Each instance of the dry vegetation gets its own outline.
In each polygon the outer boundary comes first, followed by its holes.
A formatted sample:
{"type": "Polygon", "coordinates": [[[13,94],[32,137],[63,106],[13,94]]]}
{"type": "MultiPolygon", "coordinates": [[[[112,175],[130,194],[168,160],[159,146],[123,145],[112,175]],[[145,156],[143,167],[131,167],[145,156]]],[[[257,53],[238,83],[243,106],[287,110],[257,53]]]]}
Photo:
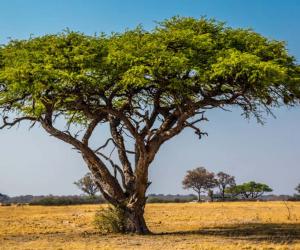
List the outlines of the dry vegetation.
{"type": "Polygon", "coordinates": [[[235,202],[237,203],[169,204],[148,204],[146,210],[146,218],[149,225],[154,234],[149,236],[127,235],[102,235],[97,232],[92,224],[95,211],[99,209],[99,205],[64,206],[60,207],[21,206],[0,207],[0,250],[15,249],[89,249],[215,249],[300,249],[300,203],[292,202],[285,203],[279,202],[235,202]]]}

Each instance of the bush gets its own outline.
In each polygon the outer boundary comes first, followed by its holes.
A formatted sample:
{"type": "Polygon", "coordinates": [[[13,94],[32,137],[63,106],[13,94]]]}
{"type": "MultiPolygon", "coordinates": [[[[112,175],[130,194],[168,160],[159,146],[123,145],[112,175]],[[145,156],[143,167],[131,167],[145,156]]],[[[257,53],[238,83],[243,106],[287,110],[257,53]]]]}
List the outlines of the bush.
{"type": "Polygon", "coordinates": [[[170,201],[159,198],[154,197],[150,197],[147,199],[147,203],[166,203],[170,202],[170,201]]]}
{"type": "Polygon", "coordinates": [[[13,204],[9,203],[5,203],[1,204],[1,206],[11,206],[13,204]]]}
{"type": "Polygon", "coordinates": [[[295,195],[288,198],[287,200],[290,201],[300,201],[300,195],[296,194],[295,195]]]}
{"type": "Polygon", "coordinates": [[[181,203],[190,202],[194,200],[196,199],[194,197],[188,198],[173,198],[171,199],[155,197],[150,197],[147,199],[147,203],[181,203]]]}
{"type": "Polygon", "coordinates": [[[92,204],[95,204],[104,203],[104,201],[101,197],[91,198],[87,196],[69,197],[68,196],[64,197],[54,196],[49,196],[37,199],[36,199],[30,202],[29,205],[38,205],[51,206],[70,205],[92,204]]]}
{"type": "Polygon", "coordinates": [[[98,230],[102,233],[123,233],[126,231],[126,227],[127,219],[123,210],[119,208],[111,206],[109,206],[109,207],[98,210],[95,215],[94,222],[95,225],[98,230]]]}

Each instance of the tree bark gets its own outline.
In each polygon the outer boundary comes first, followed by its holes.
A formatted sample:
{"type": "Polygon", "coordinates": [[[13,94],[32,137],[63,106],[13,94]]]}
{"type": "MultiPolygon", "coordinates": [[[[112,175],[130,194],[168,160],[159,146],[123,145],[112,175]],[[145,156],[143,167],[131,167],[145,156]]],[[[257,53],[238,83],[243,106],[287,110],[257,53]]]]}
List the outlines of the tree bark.
{"type": "Polygon", "coordinates": [[[128,218],[128,232],[136,233],[141,234],[149,234],[150,232],[146,224],[144,217],[144,210],[147,198],[146,197],[146,191],[149,185],[148,180],[148,169],[149,165],[148,161],[144,157],[140,155],[136,165],[134,183],[133,187],[128,187],[128,193],[131,194],[127,202],[126,207],[126,214],[128,218]]]}
{"type": "Polygon", "coordinates": [[[133,209],[126,209],[126,212],[125,212],[127,219],[127,223],[126,232],[141,234],[149,234],[151,233],[147,226],[147,225],[144,218],[144,207],[140,206],[137,206],[133,209]]]}
{"type": "MultiPolygon", "coordinates": [[[[146,198],[145,196],[148,185],[148,171],[149,163],[144,155],[144,157],[140,156],[137,162],[136,168],[134,173],[130,173],[131,179],[131,184],[126,183],[125,190],[122,190],[118,182],[113,181],[109,182],[110,175],[99,175],[94,169],[96,166],[96,170],[100,167],[98,162],[94,158],[94,154],[88,150],[86,151],[82,151],[83,158],[89,167],[96,180],[101,192],[106,200],[110,203],[116,207],[123,210],[125,216],[126,222],[125,229],[125,233],[149,234],[151,233],[146,224],[144,217],[144,209],[146,202],[146,198]]],[[[122,166],[125,171],[127,168],[127,166],[122,166]]],[[[112,179],[116,180],[115,178],[112,179]]]]}

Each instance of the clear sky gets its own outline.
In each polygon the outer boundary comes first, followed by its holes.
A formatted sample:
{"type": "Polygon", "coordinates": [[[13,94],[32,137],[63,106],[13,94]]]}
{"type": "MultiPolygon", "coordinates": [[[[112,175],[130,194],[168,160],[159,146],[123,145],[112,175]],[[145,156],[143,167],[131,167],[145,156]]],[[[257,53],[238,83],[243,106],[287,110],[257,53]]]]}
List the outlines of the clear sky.
{"type": "MultiPolygon", "coordinates": [[[[27,38],[31,35],[40,35],[59,32],[66,28],[90,34],[105,32],[121,31],[142,24],[146,29],[151,29],[157,21],[176,15],[198,17],[205,16],[227,22],[229,26],[250,28],[270,38],[286,41],[289,50],[300,62],[300,0],[294,0],[255,0],[249,1],[233,0],[80,0],[1,0],[0,13],[0,43],[6,43],[9,38],[27,38]]],[[[300,182],[300,107],[292,109],[283,108],[275,111],[277,119],[269,117],[265,126],[258,125],[254,120],[247,121],[241,118],[239,112],[212,111],[208,114],[209,122],[204,125],[209,136],[199,141],[192,131],[187,131],[163,146],[150,170],[150,178],[152,182],[149,193],[186,193],[180,185],[186,170],[200,166],[216,172],[223,171],[236,176],[237,183],[252,180],[268,183],[276,194],[292,194],[296,185],[300,182]]],[[[41,128],[37,127],[29,131],[27,126],[22,125],[18,128],[0,131],[0,192],[10,195],[39,194],[76,194],[80,193],[72,183],[83,175],[87,170],[79,154],[72,150],[70,146],[48,136],[41,128]]]]}

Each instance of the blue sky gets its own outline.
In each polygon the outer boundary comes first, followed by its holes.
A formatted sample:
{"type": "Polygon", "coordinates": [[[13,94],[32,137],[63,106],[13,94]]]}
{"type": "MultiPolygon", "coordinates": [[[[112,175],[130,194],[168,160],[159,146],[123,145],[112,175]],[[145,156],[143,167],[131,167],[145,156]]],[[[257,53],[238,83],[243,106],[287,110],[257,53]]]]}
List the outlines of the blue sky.
{"type": "MultiPolygon", "coordinates": [[[[150,1],[142,0],[44,0],[2,0],[0,11],[0,43],[6,43],[10,37],[19,39],[51,33],[56,33],[68,28],[88,34],[117,32],[142,24],[147,29],[154,28],[155,22],[175,15],[199,17],[204,16],[226,22],[229,26],[236,27],[250,28],[270,38],[286,41],[289,52],[300,61],[300,1],[296,0],[264,0],[243,1],[239,0],[154,0],[150,1]]],[[[181,186],[181,181],[187,169],[203,166],[212,171],[224,171],[236,176],[238,182],[256,180],[269,184],[277,194],[285,193],[290,194],[294,193],[294,188],[300,181],[300,107],[292,109],[283,108],[275,111],[277,119],[269,117],[265,126],[257,125],[254,120],[248,121],[241,118],[239,112],[212,111],[208,114],[209,122],[204,126],[209,135],[200,142],[191,131],[187,131],[163,146],[150,170],[151,185],[150,192],[161,193],[186,193],[181,186]]],[[[30,194],[74,194],[79,192],[72,183],[86,173],[86,168],[79,155],[67,145],[50,137],[39,127],[29,131],[27,126],[23,125],[16,129],[0,131],[0,192],[11,195],[30,194]]]]}

